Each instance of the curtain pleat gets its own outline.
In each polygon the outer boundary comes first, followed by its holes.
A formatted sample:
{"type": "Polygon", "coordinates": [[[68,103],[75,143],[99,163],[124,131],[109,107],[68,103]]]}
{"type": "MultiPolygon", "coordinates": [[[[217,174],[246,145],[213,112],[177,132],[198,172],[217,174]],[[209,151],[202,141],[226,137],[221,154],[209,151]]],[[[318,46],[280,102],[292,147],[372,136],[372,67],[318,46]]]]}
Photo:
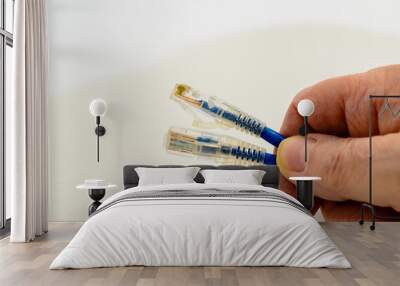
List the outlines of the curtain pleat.
{"type": "Polygon", "coordinates": [[[10,124],[18,129],[15,133],[17,145],[12,156],[15,160],[12,169],[14,183],[12,183],[12,204],[11,235],[10,240],[14,242],[28,242],[47,231],[47,194],[48,190],[47,175],[47,85],[48,71],[47,22],[45,0],[21,0],[16,2],[15,13],[15,34],[14,51],[15,59],[14,82],[15,111],[19,115],[12,117],[15,121],[10,124]]]}

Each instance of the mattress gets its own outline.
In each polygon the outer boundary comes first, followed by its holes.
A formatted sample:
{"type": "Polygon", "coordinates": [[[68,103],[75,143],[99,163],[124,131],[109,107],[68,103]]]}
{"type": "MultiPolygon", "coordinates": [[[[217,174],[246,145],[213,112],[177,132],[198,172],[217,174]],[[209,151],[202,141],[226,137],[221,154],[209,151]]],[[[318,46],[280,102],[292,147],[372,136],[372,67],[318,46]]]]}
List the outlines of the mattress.
{"type": "Polygon", "coordinates": [[[290,196],[276,189],[261,186],[230,184],[184,184],[134,187],[120,192],[105,200],[99,208],[84,224],[72,240],[50,265],[50,269],[109,267],[140,265],[149,266],[277,266],[351,268],[350,264],[343,254],[330,239],[318,223],[299,202],[290,196]]]}

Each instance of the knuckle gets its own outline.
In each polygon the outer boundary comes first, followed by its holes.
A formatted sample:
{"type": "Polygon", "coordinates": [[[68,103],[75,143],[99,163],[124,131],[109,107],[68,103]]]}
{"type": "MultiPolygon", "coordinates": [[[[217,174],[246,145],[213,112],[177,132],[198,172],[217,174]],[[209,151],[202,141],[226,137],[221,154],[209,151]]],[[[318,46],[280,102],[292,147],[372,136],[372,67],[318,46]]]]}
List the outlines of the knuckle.
{"type": "Polygon", "coordinates": [[[307,97],[311,92],[313,88],[313,86],[308,86],[310,87],[307,87],[299,91],[296,95],[293,100],[294,103],[298,103],[301,100],[307,97]]]}

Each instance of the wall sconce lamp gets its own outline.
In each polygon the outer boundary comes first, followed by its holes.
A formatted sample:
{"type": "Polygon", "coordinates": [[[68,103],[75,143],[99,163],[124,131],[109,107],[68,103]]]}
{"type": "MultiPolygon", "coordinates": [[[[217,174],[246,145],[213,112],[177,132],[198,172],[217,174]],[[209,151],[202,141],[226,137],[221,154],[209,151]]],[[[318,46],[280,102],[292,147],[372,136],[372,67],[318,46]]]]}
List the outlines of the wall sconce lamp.
{"type": "Polygon", "coordinates": [[[305,157],[305,162],[307,162],[307,136],[309,131],[308,122],[308,117],[312,115],[314,112],[314,108],[315,110],[314,104],[311,100],[307,99],[302,99],[299,103],[297,107],[298,112],[304,119],[304,131],[305,145],[304,143],[305,149],[305,153],[304,151],[305,157]]]}
{"type": "Polygon", "coordinates": [[[100,117],[104,116],[107,110],[107,105],[105,101],[105,100],[98,98],[93,100],[92,100],[89,106],[90,113],[96,118],[96,123],[97,127],[95,129],[95,133],[97,136],[97,162],[99,162],[99,137],[105,135],[106,131],[105,127],[101,126],[100,123],[100,117]]]}
{"type": "MultiPolygon", "coordinates": [[[[314,206],[314,199],[313,182],[316,181],[321,180],[321,177],[313,176],[305,176],[301,177],[289,177],[290,180],[296,181],[297,199],[310,211],[314,206]]],[[[300,129],[300,133],[304,133],[304,141],[305,139],[304,148],[305,148],[304,153],[304,159],[306,163],[308,159],[307,150],[307,138],[310,128],[308,123],[308,119],[314,112],[315,108],[314,103],[308,99],[304,99],[299,102],[297,109],[298,113],[304,118],[304,130],[300,129]]]]}

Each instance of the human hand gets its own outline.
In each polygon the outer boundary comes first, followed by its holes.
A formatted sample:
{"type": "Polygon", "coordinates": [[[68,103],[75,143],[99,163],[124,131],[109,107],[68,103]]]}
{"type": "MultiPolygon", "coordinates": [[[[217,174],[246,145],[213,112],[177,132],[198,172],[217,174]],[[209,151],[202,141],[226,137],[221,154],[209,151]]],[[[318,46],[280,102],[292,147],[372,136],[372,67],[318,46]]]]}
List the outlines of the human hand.
{"type": "MultiPolygon", "coordinates": [[[[288,109],[280,132],[288,138],[280,144],[277,153],[277,162],[283,177],[296,176],[319,176],[323,179],[315,184],[315,192],[317,197],[330,201],[345,201],[350,200],[362,202],[368,201],[368,126],[369,104],[368,95],[372,94],[381,95],[400,95],[400,64],[376,69],[363,73],[339,77],[326,80],[303,90],[294,98],[288,109]],[[297,135],[300,127],[304,124],[303,119],[297,112],[297,105],[299,101],[306,98],[312,100],[315,105],[315,112],[309,119],[309,124],[315,133],[308,134],[308,162],[304,163],[304,138],[297,135]]],[[[379,112],[385,102],[381,99],[373,100],[372,111],[373,157],[373,187],[375,191],[373,197],[373,204],[380,206],[393,208],[400,213],[400,116],[395,118],[388,111],[380,117],[379,112]]],[[[400,110],[400,99],[388,100],[394,112],[400,110]]],[[[284,185],[288,186],[287,180],[284,185]]]]}

